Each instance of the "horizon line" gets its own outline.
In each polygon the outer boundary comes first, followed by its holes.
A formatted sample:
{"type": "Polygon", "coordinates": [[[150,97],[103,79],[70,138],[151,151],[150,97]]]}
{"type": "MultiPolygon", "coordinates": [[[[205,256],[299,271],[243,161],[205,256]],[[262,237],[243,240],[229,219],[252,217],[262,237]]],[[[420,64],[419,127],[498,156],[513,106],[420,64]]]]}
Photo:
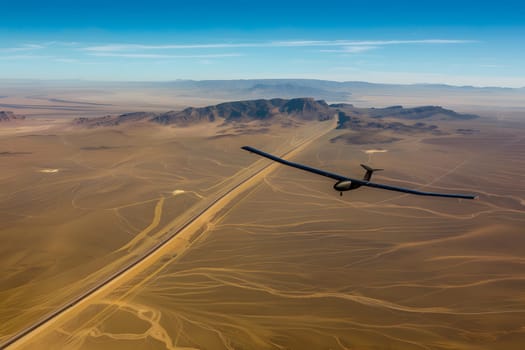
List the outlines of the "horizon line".
{"type": "Polygon", "coordinates": [[[478,88],[521,89],[525,89],[525,86],[508,86],[486,85],[475,85],[467,84],[463,85],[447,83],[418,82],[408,83],[382,82],[377,82],[361,80],[337,80],[313,78],[249,78],[227,79],[182,79],[182,78],[162,80],[106,80],[77,78],[57,79],[25,78],[0,78],[0,81],[7,82],[74,82],[97,83],[120,83],[124,84],[143,83],[164,83],[187,82],[211,82],[226,81],[230,82],[237,81],[294,81],[319,81],[339,83],[362,83],[374,85],[391,85],[412,86],[416,85],[439,86],[443,86],[459,88],[478,88]]]}

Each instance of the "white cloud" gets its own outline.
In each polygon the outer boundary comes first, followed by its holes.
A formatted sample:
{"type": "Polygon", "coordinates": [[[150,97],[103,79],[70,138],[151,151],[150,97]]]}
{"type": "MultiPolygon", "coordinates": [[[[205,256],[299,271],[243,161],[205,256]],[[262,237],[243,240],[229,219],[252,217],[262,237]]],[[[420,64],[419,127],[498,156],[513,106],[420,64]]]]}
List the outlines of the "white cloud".
{"type": "Polygon", "coordinates": [[[339,49],[321,49],[320,52],[331,52],[352,54],[355,53],[360,53],[376,49],[379,48],[376,46],[345,46],[339,49]]]}
{"type": "Polygon", "coordinates": [[[480,64],[479,67],[486,68],[505,68],[506,66],[507,65],[497,64],[480,64]]]}
{"type": "Polygon", "coordinates": [[[174,44],[160,45],[127,44],[108,44],[106,45],[101,45],[84,47],[83,50],[96,52],[119,51],[127,51],[150,50],[162,50],[185,49],[203,49],[226,48],[252,47],[252,44],[186,44],[178,45],[174,44]]]}
{"type": "Polygon", "coordinates": [[[111,57],[134,58],[156,59],[163,58],[204,58],[202,59],[211,58],[236,57],[242,56],[242,54],[236,53],[214,54],[207,54],[185,55],[176,55],[162,54],[128,53],[124,53],[102,52],[96,52],[88,54],[92,56],[103,57],[111,57]]]}
{"type": "Polygon", "coordinates": [[[457,44],[472,43],[476,41],[468,40],[431,39],[424,39],[420,40],[386,40],[364,41],[342,40],[313,41],[284,41],[270,42],[271,46],[376,46],[391,45],[414,44],[457,44]]]}
{"type": "Polygon", "coordinates": [[[11,55],[1,56],[0,54],[0,60],[17,60],[36,59],[43,59],[52,58],[52,56],[40,55],[22,54],[19,54],[15,55],[11,55]]]}
{"type": "Polygon", "coordinates": [[[76,59],[69,58],[65,58],[57,57],[59,58],[54,58],[54,61],[64,63],[75,63],[80,62],[76,59]]]}
{"type": "Polygon", "coordinates": [[[332,67],[328,70],[331,71],[358,71],[359,69],[359,68],[351,66],[335,66],[337,67],[332,67]]]}
{"type": "Polygon", "coordinates": [[[37,44],[24,44],[16,47],[0,48],[0,52],[24,52],[36,50],[44,48],[45,46],[37,44]]]}
{"type": "Polygon", "coordinates": [[[37,43],[27,43],[21,44],[17,46],[11,47],[3,47],[5,48],[0,47],[0,53],[8,53],[25,52],[29,52],[37,50],[47,49],[59,47],[60,48],[71,48],[80,44],[77,42],[50,41],[49,41],[37,43]]]}
{"type": "Polygon", "coordinates": [[[240,43],[219,43],[197,44],[170,44],[156,45],[134,44],[110,44],[90,46],[81,49],[94,52],[151,50],[168,50],[191,49],[210,49],[233,48],[282,47],[374,47],[388,45],[430,44],[464,44],[477,42],[470,40],[432,39],[424,39],[422,40],[389,40],[367,41],[334,40],[318,41],[305,40],[303,41],[276,41],[262,42],[240,43]]]}

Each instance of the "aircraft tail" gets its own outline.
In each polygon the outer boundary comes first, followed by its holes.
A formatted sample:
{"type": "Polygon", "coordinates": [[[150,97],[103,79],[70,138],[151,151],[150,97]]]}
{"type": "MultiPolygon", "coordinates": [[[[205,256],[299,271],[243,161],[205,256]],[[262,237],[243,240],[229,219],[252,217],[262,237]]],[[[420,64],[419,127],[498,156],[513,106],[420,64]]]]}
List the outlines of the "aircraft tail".
{"type": "Polygon", "coordinates": [[[361,165],[366,171],[366,172],[363,178],[364,181],[370,181],[373,173],[375,171],[380,171],[384,169],[374,169],[366,165],[362,164],[361,165]]]}

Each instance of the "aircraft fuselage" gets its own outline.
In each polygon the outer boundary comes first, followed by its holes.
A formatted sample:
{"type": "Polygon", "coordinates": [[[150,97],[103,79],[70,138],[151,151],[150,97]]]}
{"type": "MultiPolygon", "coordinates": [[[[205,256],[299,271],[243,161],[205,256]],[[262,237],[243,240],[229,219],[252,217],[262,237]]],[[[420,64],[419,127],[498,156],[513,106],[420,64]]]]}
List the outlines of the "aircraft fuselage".
{"type": "Polygon", "coordinates": [[[362,186],[361,184],[353,182],[349,180],[343,180],[336,183],[335,183],[333,187],[334,189],[335,190],[340,192],[345,191],[353,190],[358,188],[362,186]]]}

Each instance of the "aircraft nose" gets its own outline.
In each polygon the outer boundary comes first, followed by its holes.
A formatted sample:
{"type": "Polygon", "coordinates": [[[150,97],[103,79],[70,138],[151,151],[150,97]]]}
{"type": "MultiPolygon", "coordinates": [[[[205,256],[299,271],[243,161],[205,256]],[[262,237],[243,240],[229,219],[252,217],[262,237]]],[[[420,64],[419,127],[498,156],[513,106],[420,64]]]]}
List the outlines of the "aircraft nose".
{"type": "Polygon", "coordinates": [[[334,190],[339,191],[347,191],[351,189],[352,183],[352,182],[348,180],[344,180],[338,182],[333,186],[334,190]]]}

